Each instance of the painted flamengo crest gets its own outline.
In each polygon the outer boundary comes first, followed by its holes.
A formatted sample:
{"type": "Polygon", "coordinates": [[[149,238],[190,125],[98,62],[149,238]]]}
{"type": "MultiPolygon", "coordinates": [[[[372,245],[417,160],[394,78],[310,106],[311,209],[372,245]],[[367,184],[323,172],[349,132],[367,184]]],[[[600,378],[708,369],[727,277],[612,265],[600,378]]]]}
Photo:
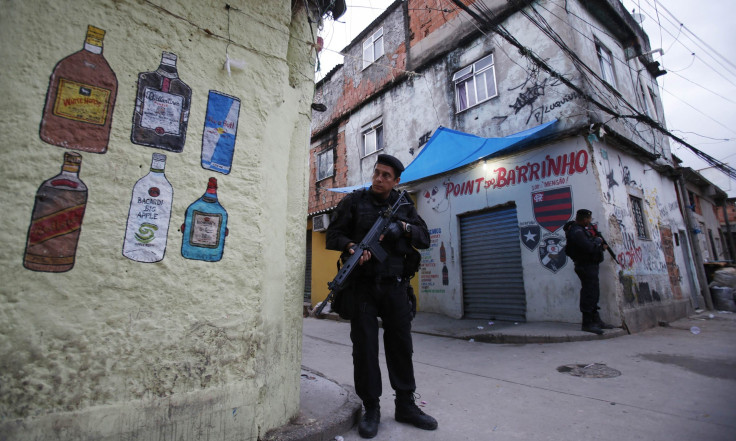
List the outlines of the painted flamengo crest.
{"type": "Polygon", "coordinates": [[[562,227],[572,216],[572,200],[571,187],[568,186],[546,191],[534,192],[531,195],[534,215],[537,222],[545,229],[551,233],[553,233],[562,227]]]}

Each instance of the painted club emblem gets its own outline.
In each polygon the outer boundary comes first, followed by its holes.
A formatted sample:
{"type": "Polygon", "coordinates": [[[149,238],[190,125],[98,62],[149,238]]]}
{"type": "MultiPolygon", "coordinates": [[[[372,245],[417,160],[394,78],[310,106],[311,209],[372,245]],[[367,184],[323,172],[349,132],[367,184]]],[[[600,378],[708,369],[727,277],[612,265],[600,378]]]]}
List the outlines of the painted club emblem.
{"type": "Polygon", "coordinates": [[[533,210],[535,218],[539,225],[551,233],[553,233],[562,227],[572,216],[572,201],[571,186],[550,190],[531,193],[532,198],[533,210]]]}
{"type": "Polygon", "coordinates": [[[540,241],[541,229],[539,225],[520,226],[520,238],[523,245],[531,251],[532,251],[536,248],[540,241]]]}
{"type": "Polygon", "coordinates": [[[542,240],[539,246],[539,255],[540,261],[544,267],[555,273],[567,264],[567,257],[564,252],[565,244],[561,238],[557,236],[548,236],[542,240]]]}

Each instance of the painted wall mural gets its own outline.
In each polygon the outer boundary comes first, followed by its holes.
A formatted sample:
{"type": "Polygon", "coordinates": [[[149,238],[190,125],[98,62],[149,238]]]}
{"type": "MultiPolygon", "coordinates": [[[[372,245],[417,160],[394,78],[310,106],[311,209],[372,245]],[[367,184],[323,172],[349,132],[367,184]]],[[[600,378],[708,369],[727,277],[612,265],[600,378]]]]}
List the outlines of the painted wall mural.
{"type": "Polygon", "coordinates": [[[449,284],[449,271],[447,265],[447,253],[444,242],[441,240],[442,236],[442,228],[429,229],[430,237],[430,247],[419,251],[422,257],[419,275],[419,283],[421,292],[426,293],[445,294],[446,288],[449,284]]]}
{"type": "Polygon", "coordinates": [[[177,55],[163,51],[159,68],[152,72],[140,72],[138,79],[138,85],[131,137],[131,141],[136,144],[158,148],[173,152],[181,152],[184,148],[188,123],[192,92],[190,87],[179,78],[177,67],[177,55]]]}
{"type": "Polygon", "coordinates": [[[113,111],[115,103],[118,85],[116,76],[103,55],[103,39],[106,31],[90,25],[88,27],[83,49],[63,59],[57,63],[50,77],[40,128],[40,138],[47,143],[61,147],[95,153],[105,153],[108,147],[113,111]]]}
{"type": "Polygon", "coordinates": [[[73,268],[84,215],[86,208],[88,191],[86,185],[78,178],[83,156],[74,152],[66,152],[64,156],[64,161],[59,174],[43,182],[37,191],[28,232],[23,262],[24,267],[33,271],[50,272],[66,272],[73,268]]]}
{"type": "Polygon", "coordinates": [[[535,65],[527,70],[528,74],[525,80],[517,86],[508,89],[509,91],[520,90],[515,102],[508,106],[513,109],[515,115],[527,108],[529,113],[525,124],[528,124],[533,116],[535,119],[535,123],[540,124],[544,122],[544,116],[558,108],[560,108],[572,101],[581,97],[575,92],[568,93],[563,95],[558,99],[552,102],[542,103],[542,99],[550,90],[559,86],[564,86],[560,80],[547,77],[540,80],[540,67],[535,65]]]}
{"type": "Polygon", "coordinates": [[[164,173],[166,161],[166,155],[154,152],[149,173],[136,182],[131,198],[122,254],[129,259],[139,262],[149,263],[161,261],[165,256],[173,195],[173,189],[164,173]]]}
{"type": "Polygon", "coordinates": [[[186,259],[209,261],[218,261],[222,259],[225,243],[225,239],[229,232],[227,227],[228,213],[219,202],[217,191],[217,179],[212,176],[209,180],[207,189],[204,195],[191,204],[187,209],[185,215],[185,221],[181,228],[183,235],[181,253],[186,259]]]}
{"type": "Polygon", "coordinates": [[[207,109],[204,125],[202,144],[201,164],[203,168],[226,174],[230,173],[234,152],[239,117],[240,99],[214,90],[209,90],[207,109]]]}

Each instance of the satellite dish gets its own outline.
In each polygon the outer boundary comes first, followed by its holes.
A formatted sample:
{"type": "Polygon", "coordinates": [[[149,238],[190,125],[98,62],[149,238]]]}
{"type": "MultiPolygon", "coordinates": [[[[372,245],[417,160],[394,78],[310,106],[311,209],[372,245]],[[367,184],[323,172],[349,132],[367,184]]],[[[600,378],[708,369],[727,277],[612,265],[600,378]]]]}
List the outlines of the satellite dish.
{"type": "Polygon", "coordinates": [[[645,20],[645,16],[642,14],[637,13],[633,13],[632,16],[637,23],[641,24],[645,20]]]}

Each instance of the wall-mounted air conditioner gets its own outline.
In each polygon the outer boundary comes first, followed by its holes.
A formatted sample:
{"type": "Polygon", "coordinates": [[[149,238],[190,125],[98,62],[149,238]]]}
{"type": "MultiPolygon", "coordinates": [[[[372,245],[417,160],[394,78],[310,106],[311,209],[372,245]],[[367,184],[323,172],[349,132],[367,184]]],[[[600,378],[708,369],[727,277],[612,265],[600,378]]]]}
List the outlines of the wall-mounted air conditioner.
{"type": "Polygon", "coordinates": [[[313,231],[318,232],[327,230],[329,223],[329,214],[321,214],[313,217],[312,222],[313,220],[313,231]]]}

